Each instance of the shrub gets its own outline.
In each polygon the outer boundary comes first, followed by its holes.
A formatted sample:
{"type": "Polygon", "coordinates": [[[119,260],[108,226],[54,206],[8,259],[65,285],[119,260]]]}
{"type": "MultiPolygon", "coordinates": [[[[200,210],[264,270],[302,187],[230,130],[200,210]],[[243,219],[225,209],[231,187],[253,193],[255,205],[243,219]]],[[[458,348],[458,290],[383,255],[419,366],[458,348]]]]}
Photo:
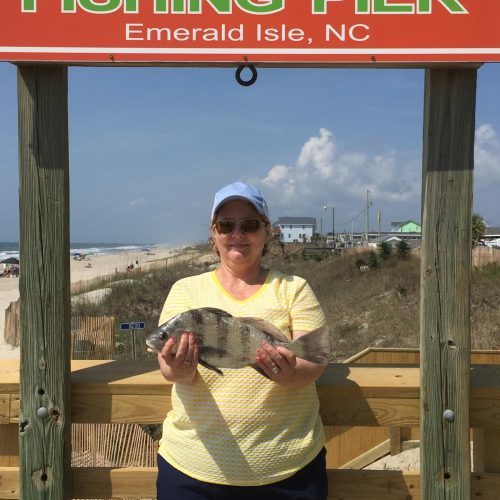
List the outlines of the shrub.
{"type": "Polygon", "coordinates": [[[372,269],[377,269],[379,266],[379,262],[376,254],[374,251],[370,251],[368,258],[368,266],[372,269]]]}
{"type": "Polygon", "coordinates": [[[402,240],[397,244],[396,249],[398,257],[402,259],[406,259],[409,257],[410,247],[408,243],[404,240],[402,240]]]}
{"type": "Polygon", "coordinates": [[[388,242],[384,241],[379,244],[379,256],[384,260],[386,260],[391,256],[392,252],[392,247],[388,242]]]}

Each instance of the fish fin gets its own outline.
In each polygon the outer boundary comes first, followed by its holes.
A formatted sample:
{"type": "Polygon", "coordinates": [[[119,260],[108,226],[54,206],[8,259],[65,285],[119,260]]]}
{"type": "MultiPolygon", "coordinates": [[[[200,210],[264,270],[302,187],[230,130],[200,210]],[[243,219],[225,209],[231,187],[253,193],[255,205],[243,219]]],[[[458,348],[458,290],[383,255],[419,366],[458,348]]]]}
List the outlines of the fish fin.
{"type": "Polygon", "coordinates": [[[215,347],[203,345],[199,345],[199,351],[200,355],[204,358],[210,357],[214,357],[218,356],[221,358],[228,354],[226,350],[215,347]]]}
{"type": "Polygon", "coordinates": [[[254,363],[250,363],[252,364],[247,365],[254,369],[262,375],[267,378],[271,380],[270,378],[263,370],[260,366],[254,363]]]}
{"type": "Polygon", "coordinates": [[[252,325],[258,329],[264,332],[271,337],[279,341],[284,342],[288,342],[291,340],[285,336],[277,327],[263,319],[251,317],[239,317],[238,320],[248,323],[252,325]]]}
{"type": "Polygon", "coordinates": [[[330,341],[329,330],[326,326],[310,332],[309,332],[293,340],[288,348],[298,357],[317,364],[326,365],[329,363],[330,349],[330,341]]]}
{"type": "Polygon", "coordinates": [[[200,310],[209,312],[213,314],[220,315],[218,316],[232,317],[232,315],[226,311],[217,308],[207,307],[202,307],[204,308],[200,308],[200,310]]]}
{"type": "Polygon", "coordinates": [[[206,368],[210,370],[214,371],[220,375],[222,375],[223,377],[224,373],[220,369],[200,359],[197,362],[206,368]]]}

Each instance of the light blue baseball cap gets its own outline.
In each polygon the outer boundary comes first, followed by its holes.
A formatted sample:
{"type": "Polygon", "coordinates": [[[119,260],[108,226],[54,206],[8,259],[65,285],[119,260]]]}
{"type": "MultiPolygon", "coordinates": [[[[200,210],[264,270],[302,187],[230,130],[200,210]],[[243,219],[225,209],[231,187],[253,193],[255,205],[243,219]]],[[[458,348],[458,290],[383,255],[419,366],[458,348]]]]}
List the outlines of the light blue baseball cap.
{"type": "Polygon", "coordinates": [[[263,215],[269,220],[269,213],[267,204],[260,189],[254,186],[241,182],[235,182],[220,189],[215,195],[211,218],[213,222],[216,212],[223,203],[235,199],[240,199],[248,201],[255,207],[259,214],[263,215]]]}

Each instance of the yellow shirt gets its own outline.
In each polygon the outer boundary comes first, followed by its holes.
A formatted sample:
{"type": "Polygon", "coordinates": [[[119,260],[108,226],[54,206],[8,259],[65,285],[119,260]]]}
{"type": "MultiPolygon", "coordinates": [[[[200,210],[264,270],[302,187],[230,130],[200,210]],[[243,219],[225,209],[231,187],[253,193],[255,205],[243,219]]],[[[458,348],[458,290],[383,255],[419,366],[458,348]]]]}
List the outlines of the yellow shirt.
{"type": "MultiPolygon", "coordinates": [[[[172,391],[172,409],[165,418],[159,452],[172,466],[193,478],[210,483],[249,486],[268,484],[287,478],[306,465],[319,453],[325,442],[315,383],[300,389],[286,389],[263,376],[250,366],[240,369],[223,369],[223,376],[198,365],[198,373],[193,384],[174,384],[172,391]]],[[[290,339],[292,331],[312,331],[325,325],[322,309],[307,282],[301,278],[270,271],[264,285],[252,296],[244,300],[236,300],[221,286],[214,271],[183,279],[174,284],[166,300],[159,322],[163,323],[173,316],[192,308],[211,307],[222,309],[237,317],[252,317],[261,318],[275,325],[290,339]]]]}

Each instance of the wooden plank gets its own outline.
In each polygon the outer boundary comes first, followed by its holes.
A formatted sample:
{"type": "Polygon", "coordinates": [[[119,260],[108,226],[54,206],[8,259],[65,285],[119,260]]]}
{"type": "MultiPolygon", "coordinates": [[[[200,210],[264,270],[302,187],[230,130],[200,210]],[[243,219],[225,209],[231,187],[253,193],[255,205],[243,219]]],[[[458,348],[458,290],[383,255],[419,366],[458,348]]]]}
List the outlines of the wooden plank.
{"type": "Polygon", "coordinates": [[[387,398],[370,398],[354,397],[348,398],[328,397],[322,390],[322,397],[320,397],[320,413],[322,420],[325,425],[376,426],[411,426],[418,425],[419,403],[419,399],[387,398]]]}
{"type": "MultiPolygon", "coordinates": [[[[407,348],[377,348],[369,347],[361,351],[344,362],[348,364],[356,363],[361,364],[375,364],[377,360],[376,353],[383,352],[391,353],[390,359],[383,361],[387,364],[400,365],[418,365],[420,361],[420,350],[407,348]]],[[[473,350],[471,353],[471,364],[500,364],[500,350],[473,350]]]]}
{"type": "Polygon", "coordinates": [[[19,466],[18,426],[15,424],[9,424],[7,425],[0,425],[0,466],[19,466]]]}
{"type": "Polygon", "coordinates": [[[19,480],[19,467],[10,467],[0,466],[0,500],[20,499],[19,480]]]}
{"type": "Polygon", "coordinates": [[[473,445],[472,456],[472,471],[476,473],[485,473],[484,452],[484,429],[472,429],[472,437],[473,445]]]}
{"type": "Polygon", "coordinates": [[[472,182],[475,119],[476,69],[427,69],[425,83],[423,185],[421,267],[420,334],[421,368],[421,457],[421,493],[424,498],[450,500],[468,498],[470,493],[469,411],[470,345],[470,317],[472,182]],[[443,418],[444,410],[452,410],[454,417],[452,422],[443,418]]]}
{"type": "Polygon", "coordinates": [[[388,433],[387,429],[383,427],[363,427],[341,426],[329,426],[325,425],[324,428],[326,439],[326,444],[327,454],[326,458],[327,462],[327,468],[337,468],[365,453],[387,439],[388,433]]]}
{"type": "Polygon", "coordinates": [[[20,275],[21,319],[21,412],[20,433],[21,495],[25,499],[69,498],[70,492],[70,377],[70,348],[69,339],[71,308],[70,301],[69,236],[69,161],[68,138],[67,70],[64,66],[26,66],[18,66],[19,167],[20,183],[19,191],[20,205],[20,255],[22,270],[20,275]],[[47,416],[40,416],[40,408],[47,409],[47,416]]]}
{"type": "Polygon", "coordinates": [[[483,447],[484,459],[484,472],[500,472],[500,429],[484,429],[484,442],[483,447]]]}
{"type": "Polygon", "coordinates": [[[95,394],[84,394],[78,393],[72,395],[72,421],[76,423],[132,423],[157,424],[162,422],[171,408],[170,390],[164,390],[164,394],[160,396],[156,395],[132,394],[114,394],[97,398],[95,394]]]}
{"type": "Polygon", "coordinates": [[[372,463],[390,453],[390,440],[388,439],[372,448],[346,463],[340,466],[340,469],[360,469],[372,463]]]}
{"type": "Polygon", "coordinates": [[[471,485],[470,498],[479,498],[482,500],[498,500],[500,489],[500,474],[484,473],[479,474],[475,473],[471,475],[471,485]]]}
{"type": "Polygon", "coordinates": [[[339,442],[340,448],[340,462],[339,467],[364,454],[388,438],[388,430],[384,427],[364,427],[347,427],[345,431],[340,436],[339,442]]]}
{"type": "MultiPolygon", "coordinates": [[[[329,500],[418,500],[422,498],[419,485],[420,473],[414,472],[341,469],[339,470],[328,470],[329,500]]],[[[72,496],[83,499],[94,498],[154,498],[156,494],[155,484],[157,471],[155,467],[132,468],[72,468],[72,496]]],[[[498,491],[500,491],[500,474],[485,474],[470,474],[471,486],[471,498],[480,498],[486,500],[498,500],[498,491]]],[[[0,500],[7,499],[11,500],[20,498],[18,484],[18,467],[0,467],[0,500]]]]}
{"type": "Polygon", "coordinates": [[[338,470],[328,471],[329,491],[328,500],[396,500],[407,499],[416,500],[420,498],[419,493],[419,472],[386,471],[364,470],[360,471],[359,470],[338,470]]]}
{"type": "Polygon", "coordinates": [[[326,440],[325,447],[327,451],[326,458],[326,467],[331,469],[339,467],[340,463],[340,454],[339,437],[345,429],[349,429],[341,426],[334,426],[324,425],[324,431],[326,440]]]}
{"type": "Polygon", "coordinates": [[[399,454],[402,450],[402,427],[389,427],[390,450],[391,456],[399,454]]]}
{"type": "Polygon", "coordinates": [[[0,424],[8,424],[10,421],[10,394],[0,394],[0,424]]]}
{"type": "MultiPolygon", "coordinates": [[[[418,427],[419,423],[419,369],[415,367],[378,367],[355,365],[331,364],[317,386],[324,425],[341,425],[418,427]]],[[[115,361],[72,361],[72,409],[74,422],[125,422],[160,423],[170,408],[170,395],[171,385],[164,380],[157,368],[156,361],[119,362],[115,361]]],[[[498,383],[499,365],[478,365],[471,368],[470,421],[472,427],[483,428],[500,428],[500,387],[498,383]]],[[[0,393],[10,395],[9,423],[17,423],[19,419],[19,360],[0,361],[0,393]]]]}

